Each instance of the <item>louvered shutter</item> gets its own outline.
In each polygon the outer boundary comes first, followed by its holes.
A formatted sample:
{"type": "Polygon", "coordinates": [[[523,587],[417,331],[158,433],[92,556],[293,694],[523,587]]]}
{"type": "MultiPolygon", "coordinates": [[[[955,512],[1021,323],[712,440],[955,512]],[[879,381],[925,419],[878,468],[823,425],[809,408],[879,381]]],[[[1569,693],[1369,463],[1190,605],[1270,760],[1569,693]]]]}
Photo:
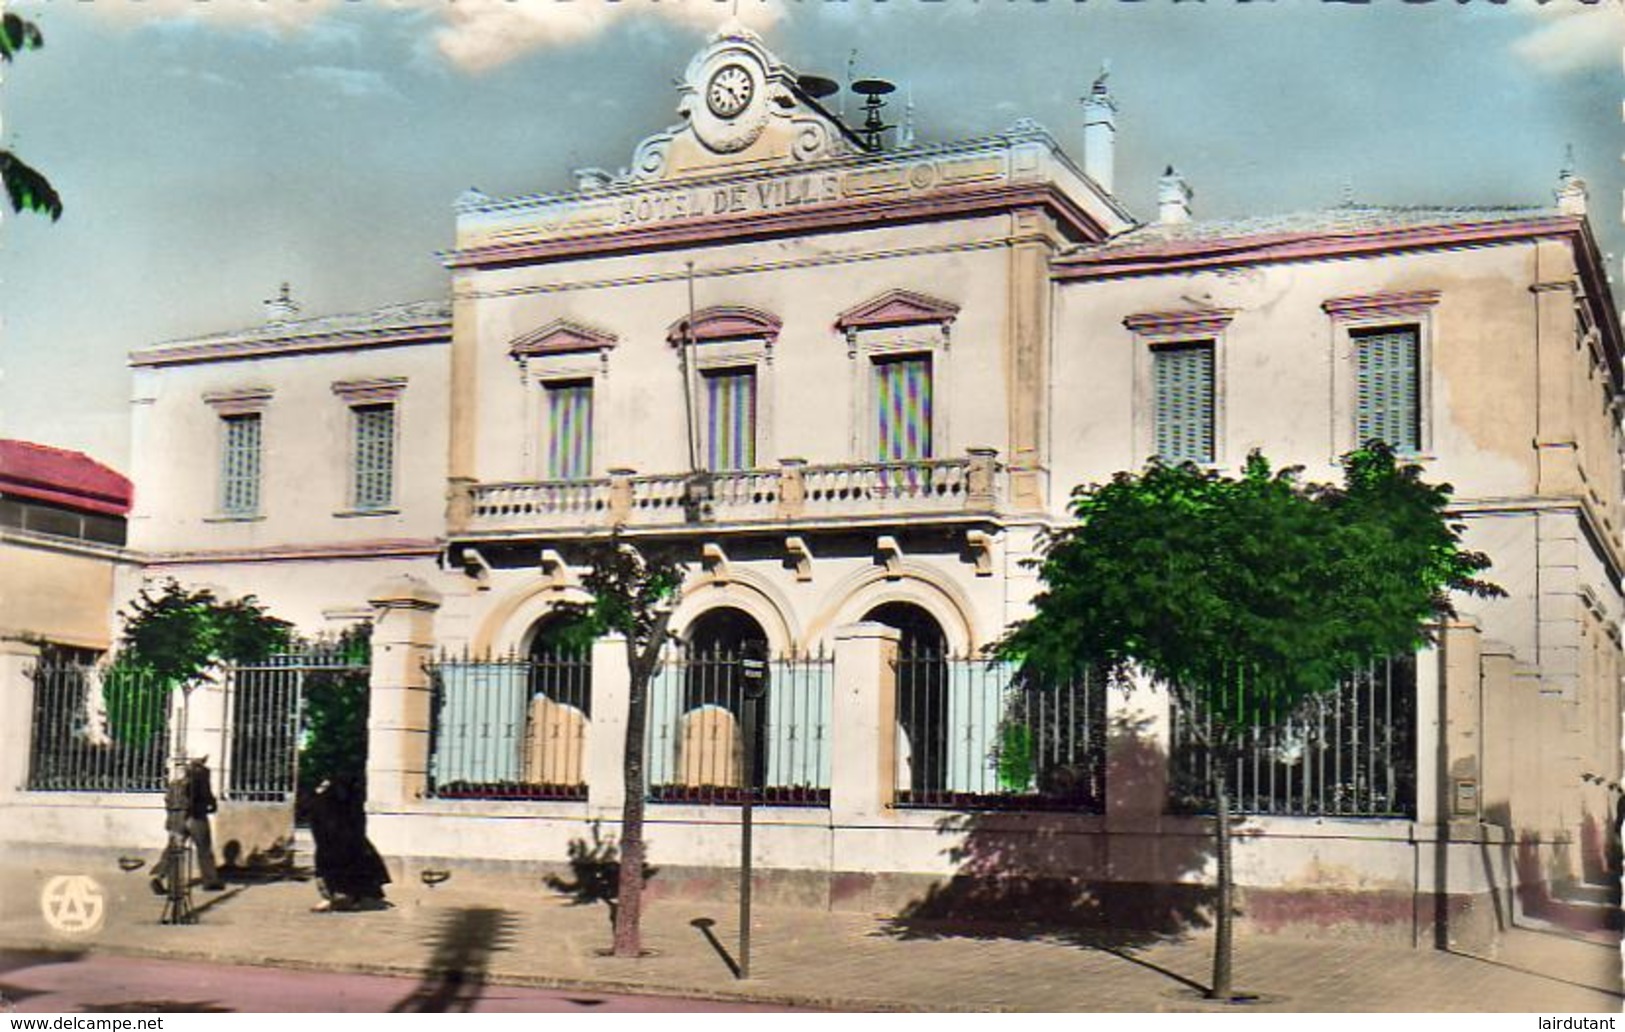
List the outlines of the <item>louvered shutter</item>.
{"type": "Polygon", "coordinates": [[[1384,441],[1400,452],[1414,452],[1420,450],[1420,409],[1418,332],[1414,326],[1359,333],[1353,337],[1356,355],[1355,400],[1357,445],[1375,439],[1384,441]]]}
{"type": "Polygon", "coordinates": [[[395,423],[395,407],[391,404],[361,406],[354,409],[355,450],[354,455],[354,505],[361,510],[386,508],[392,503],[395,423]]]}
{"type": "Polygon", "coordinates": [[[258,513],[260,500],[261,444],[261,417],[257,412],[224,417],[225,439],[223,453],[222,482],[222,511],[229,515],[253,515],[258,513]]]}
{"type": "Polygon", "coordinates": [[[1215,392],[1214,387],[1214,350],[1211,341],[1159,347],[1153,351],[1155,453],[1167,463],[1188,462],[1207,463],[1214,461],[1215,392]]]}
{"type": "Polygon", "coordinates": [[[930,361],[926,356],[876,362],[878,426],[878,459],[889,462],[925,459],[932,457],[932,387],[930,361]]]}
{"type": "Polygon", "coordinates": [[[548,385],[546,389],[548,401],[548,476],[555,480],[577,480],[589,478],[591,471],[592,414],[592,388],[589,383],[548,385]]]}
{"type": "Polygon", "coordinates": [[[708,468],[715,470],[740,470],[753,468],[755,463],[756,401],[755,375],[753,370],[728,370],[706,374],[708,421],[708,468]]]}

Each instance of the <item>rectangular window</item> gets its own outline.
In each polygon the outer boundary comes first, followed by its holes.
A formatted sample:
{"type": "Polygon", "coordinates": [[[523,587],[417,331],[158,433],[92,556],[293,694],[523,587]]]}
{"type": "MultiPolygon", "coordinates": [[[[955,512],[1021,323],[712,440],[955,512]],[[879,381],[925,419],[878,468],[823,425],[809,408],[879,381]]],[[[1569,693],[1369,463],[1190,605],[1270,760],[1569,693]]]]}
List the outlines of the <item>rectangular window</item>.
{"type": "Polygon", "coordinates": [[[395,405],[386,403],[353,407],[354,443],[353,469],[354,507],[358,510],[386,509],[392,504],[395,431],[395,405]]]}
{"type": "Polygon", "coordinates": [[[1215,457],[1214,345],[1210,340],[1159,346],[1152,350],[1154,403],[1154,451],[1163,461],[1176,464],[1184,462],[1211,463],[1215,457]]]}
{"type": "Polygon", "coordinates": [[[925,459],[932,457],[932,383],[930,359],[924,355],[901,358],[877,360],[875,364],[878,415],[877,458],[884,462],[898,462],[925,459]]]}
{"type": "Polygon", "coordinates": [[[729,369],[704,373],[707,413],[707,468],[714,470],[743,470],[755,468],[756,412],[756,379],[754,369],[729,369]]]}
{"type": "Polygon", "coordinates": [[[555,480],[581,480],[591,477],[592,453],[592,384],[584,382],[547,384],[545,388],[548,414],[548,478],[555,480]]]}
{"type": "Polygon", "coordinates": [[[261,416],[258,412],[222,416],[224,439],[222,466],[221,512],[229,516],[249,516],[258,514],[260,505],[261,452],[262,448],[261,416]]]}
{"type": "Polygon", "coordinates": [[[1355,350],[1355,444],[1359,446],[1373,439],[1384,441],[1400,452],[1419,452],[1421,443],[1419,333],[1415,326],[1354,330],[1350,335],[1355,350]]]}

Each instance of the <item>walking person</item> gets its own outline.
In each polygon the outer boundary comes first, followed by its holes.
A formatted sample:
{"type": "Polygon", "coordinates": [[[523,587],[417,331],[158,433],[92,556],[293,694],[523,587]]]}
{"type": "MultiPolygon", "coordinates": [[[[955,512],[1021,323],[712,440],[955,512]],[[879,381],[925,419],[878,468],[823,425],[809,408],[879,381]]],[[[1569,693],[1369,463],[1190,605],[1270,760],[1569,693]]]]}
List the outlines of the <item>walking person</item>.
{"type": "Polygon", "coordinates": [[[383,886],[391,880],[383,861],[365,835],[365,813],[361,795],[350,778],[325,779],[317,788],[312,801],[310,826],[315,845],[315,867],[323,900],[313,908],[317,912],[386,908],[383,886]]]}
{"type": "Polygon", "coordinates": [[[186,829],[196,849],[204,889],[208,891],[222,891],[225,887],[218,871],[213,850],[211,817],[218,809],[217,800],[212,790],[211,775],[205,756],[189,762],[187,770],[188,798],[186,829]]]}

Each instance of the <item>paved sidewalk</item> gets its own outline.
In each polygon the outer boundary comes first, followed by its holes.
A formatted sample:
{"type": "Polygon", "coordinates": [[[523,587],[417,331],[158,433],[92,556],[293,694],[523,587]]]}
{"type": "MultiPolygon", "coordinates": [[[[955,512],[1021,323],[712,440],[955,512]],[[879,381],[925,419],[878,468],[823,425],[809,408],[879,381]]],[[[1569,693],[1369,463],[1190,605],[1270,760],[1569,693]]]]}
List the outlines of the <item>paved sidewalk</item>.
{"type": "MultiPolygon", "coordinates": [[[[650,903],[644,925],[649,957],[626,961],[599,955],[610,939],[606,908],[576,905],[534,883],[448,883],[432,888],[415,882],[391,887],[392,908],[373,913],[317,914],[315,883],[288,881],[235,885],[225,893],[197,893],[198,925],[159,926],[162,901],[149,893],[146,870],[122,873],[113,864],[100,881],[106,916],[99,931],[75,936],[53,932],[39,912],[37,879],[8,877],[0,911],[0,946],[71,948],[299,968],[405,974],[433,981],[437,972],[461,970],[467,980],[764,1001],[847,1010],[915,1010],[1148,1011],[1236,1009],[1202,1001],[1197,990],[1207,979],[1211,941],[1206,935],[1118,953],[1052,938],[970,937],[932,928],[898,936],[882,915],[774,908],[755,911],[751,979],[735,979],[723,954],[737,952],[737,910],[732,904],[659,899],[650,903]]],[[[1550,932],[1515,930],[1495,958],[1362,944],[1338,938],[1241,937],[1238,941],[1237,987],[1258,994],[1257,1009],[1288,1011],[1485,1011],[1618,1012],[1622,1005],[1618,948],[1550,932]]]]}

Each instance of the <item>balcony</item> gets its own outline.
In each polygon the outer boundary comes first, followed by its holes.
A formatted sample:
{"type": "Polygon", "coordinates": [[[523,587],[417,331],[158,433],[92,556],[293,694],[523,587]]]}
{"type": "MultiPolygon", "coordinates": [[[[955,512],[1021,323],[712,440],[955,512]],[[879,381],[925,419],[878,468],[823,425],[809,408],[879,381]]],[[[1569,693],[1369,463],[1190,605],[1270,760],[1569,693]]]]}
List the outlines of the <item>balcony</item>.
{"type": "Polygon", "coordinates": [[[813,466],[796,459],[785,459],[777,469],[718,472],[696,477],[685,474],[639,475],[630,470],[612,470],[609,477],[589,480],[453,484],[450,512],[452,532],[488,533],[606,529],[616,525],[637,528],[675,527],[690,524],[786,524],[992,513],[996,499],[996,452],[978,447],[963,458],[813,466]]]}

